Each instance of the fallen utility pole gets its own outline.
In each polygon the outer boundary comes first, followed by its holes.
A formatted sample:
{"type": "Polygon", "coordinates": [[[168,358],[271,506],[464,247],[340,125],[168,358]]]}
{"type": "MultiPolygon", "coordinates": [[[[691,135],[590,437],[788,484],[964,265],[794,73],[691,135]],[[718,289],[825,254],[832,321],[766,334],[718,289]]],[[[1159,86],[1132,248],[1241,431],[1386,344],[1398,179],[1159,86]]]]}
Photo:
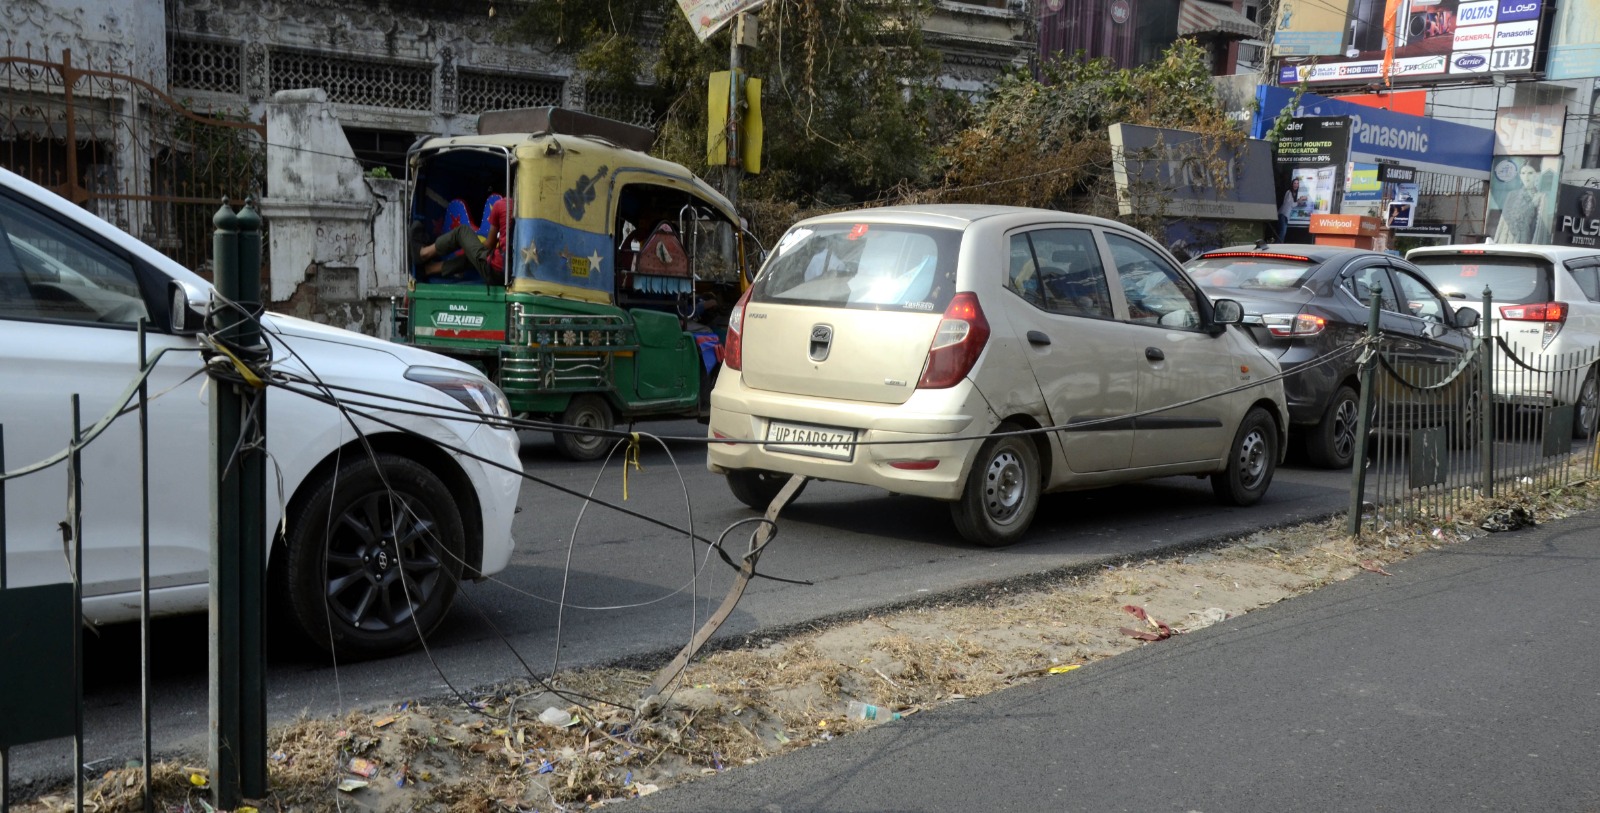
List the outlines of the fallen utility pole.
{"type": "Polygon", "coordinates": [[[659,672],[648,688],[642,693],[637,712],[645,717],[653,716],[659,709],[661,694],[669,684],[679,676],[694,656],[731,614],[754,575],[759,557],[775,532],[775,523],[780,512],[804,486],[808,477],[794,473],[769,504],[763,522],[752,535],[749,549],[742,559],[738,574],[722,603],[673,660],[659,672]]]}

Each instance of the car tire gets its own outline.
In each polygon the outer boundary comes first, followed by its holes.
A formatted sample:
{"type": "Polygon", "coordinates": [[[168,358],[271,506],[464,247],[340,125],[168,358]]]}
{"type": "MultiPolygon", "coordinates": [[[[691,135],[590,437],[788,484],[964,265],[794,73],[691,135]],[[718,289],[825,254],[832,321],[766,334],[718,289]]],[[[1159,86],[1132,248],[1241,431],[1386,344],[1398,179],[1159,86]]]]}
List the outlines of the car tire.
{"type": "Polygon", "coordinates": [[[1225,469],[1211,475],[1212,488],[1219,502],[1227,505],[1247,506],[1258,502],[1268,489],[1274,473],[1278,457],[1278,437],[1276,425],[1270,414],[1262,407],[1254,407],[1245,416],[1230,446],[1225,469]]]}
{"type": "MultiPolygon", "coordinates": [[[[615,426],[615,419],[609,404],[601,396],[590,393],[574,396],[559,420],[561,424],[582,429],[609,430],[615,426]]],[[[605,455],[615,442],[615,438],[600,434],[585,434],[580,432],[558,431],[553,434],[557,451],[570,460],[582,462],[595,460],[605,455]]]]}
{"type": "Polygon", "coordinates": [[[342,658],[365,658],[395,653],[419,643],[443,620],[455,596],[464,569],[465,532],[458,505],[443,481],[417,461],[391,454],[377,454],[346,462],[314,484],[296,509],[287,530],[284,577],[289,609],[297,626],[310,641],[342,658]]]}
{"type": "MultiPolygon", "coordinates": [[[[729,470],[726,475],[726,481],[733,496],[746,506],[759,511],[766,511],[772,501],[792,475],[764,470],[752,469],[729,470]]],[[[808,478],[800,487],[791,498],[791,503],[798,498],[810,482],[808,478]]]]}
{"type": "MultiPolygon", "coordinates": [[[[1029,437],[1017,435],[991,437],[983,444],[968,476],[963,493],[951,506],[952,521],[963,538],[972,543],[987,547],[1001,547],[1013,544],[1025,535],[1037,511],[1041,486],[1041,469],[1037,449],[1029,437]]],[[[995,431],[1001,434],[1020,430],[1014,424],[1001,424],[995,431]]]]}
{"type": "Polygon", "coordinates": [[[1356,390],[1348,385],[1341,385],[1335,392],[1318,424],[1309,430],[1306,436],[1306,451],[1309,462],[1318,467],[1333,469],[1349,468],[1353,462],[1358,444],[1356,437],[1359,426],[1360,401],[1356,390]]]}
{"type": "Polygon", "coordinates": [[[1573,439],[1585,440],[1594,436],[1598,419],[1600,419],[1600,380],[1597,380],[1597,372],[1600,368],[1590,367],[1580,387],[1578,396],[1574,405],[1573,439]]]}

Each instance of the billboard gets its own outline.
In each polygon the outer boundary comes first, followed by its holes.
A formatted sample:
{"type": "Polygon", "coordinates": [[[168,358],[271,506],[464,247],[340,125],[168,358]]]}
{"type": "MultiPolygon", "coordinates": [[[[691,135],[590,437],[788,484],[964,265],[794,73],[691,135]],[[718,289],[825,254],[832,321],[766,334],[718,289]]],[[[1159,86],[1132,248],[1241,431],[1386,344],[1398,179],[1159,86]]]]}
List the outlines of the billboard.
{"type": "Polygon", "coordinates": [[[1541,105],[1521,107],[1502,107],[1498,109],[1495,124],[1495,155],[1561,155],[1566,112],[1565,105],[1541,105]]]}
{"type": "Polygon", "coordinates": [[[1306,117],[1291,121],[1281,134],[1274,151],[1277,188],[1281,193],[1279,215],[1286,218],[1288,226],[1304,227],[1311,223],[1313,216],[1331,214],[1337,194],[1341,186],[1342,174],[1349,159],[1350,121],[1347,117],[1306,117]]]}
{"type": "Polygon", "coordinates": [[[1590,247],[1600,246],[1600,189],[1568,184],[1561,184],[1559,191],[1554,222],[1553,242],[1559,245],[1590,247]]]}
{"type": "Polygon", "coordinates": [[[1579,0],[1560,3],[1553,19],[1546,77],[1553,80],[1600,76],[1600,14],[1596,13],[1594,7],[1579,0]]]}
{"type": "MultiPolygon", "coordinates": [[[[1426,171],[1485,179],[1489,176],[1494,134],[1492,129],[1465,125],[1440,119],[1407,115],[1348,103],[1307,92],[1301,95],[1291,113],[1297,116],[1347,116],[1351,118],[1351,156],[1364,162],[1395,161],[1426,171]]],[[[1296,100],[1293,91],[1275,86],[1263,85],[1257,88],[1258,112],[1252,135],[1259,138],[1264,135],[1281,112],[1296,100]]]]}
{"type": "Polygon", "coordinates": [[[1183,130],[1137,126],[1117,123],[1110,126],[1114,174],[1119,193],[1119,208],[1122,214],[1154,214],[1175,217],[1269,221],[1276,216],[1276,203],[1272,196],[1272,146],[1266,141],[1246,140],[1241,148],[1234,148],[1201,134],[1183,130]]]}
{"type": "Polygon", "coordinates": [[[1272,55],[1276,57],[1311,56],[1335,56],[1342,53],[1348,16],[1345,0],[1281,0],[1277,27],[1272,38],[1272,55]]]}
{"type": "Polygon", "coordinates": [[[1338,55],[1318,57],[1313,64],[1281,64],[1277,83],[1284,85],[1298,84],[1357,85],[1384,84],[1386,62],[1392,84],[1411,84],[1460,80],[1497,74],[1516,75],[1538,70],[1536,58],[1544,0],[1397,0],[1400,7],[1394,32],[1392,62],[1386,53],[1389,38],[1383,24],[1386,0],[1350,0],[1343,49],[1338,55]]]}
{"type": "Polygon", "coordinates": [[[1494,156],[1490,185],[1490,197],[1485,230],[1494,243],[1524,243],[1547,244],[1552,243],[1552,223],[1556,206],[1561,157],[1525,156],[1494,156]]]}

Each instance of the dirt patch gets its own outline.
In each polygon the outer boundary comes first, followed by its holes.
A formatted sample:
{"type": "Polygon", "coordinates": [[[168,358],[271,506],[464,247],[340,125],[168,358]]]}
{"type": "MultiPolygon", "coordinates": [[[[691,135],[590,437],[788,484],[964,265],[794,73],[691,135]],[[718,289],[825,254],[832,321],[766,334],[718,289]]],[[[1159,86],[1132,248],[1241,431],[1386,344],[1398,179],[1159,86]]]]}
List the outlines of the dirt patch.
{"type": "MultiPolygon", "coordinates": [[[[253,805],[257,810],[436,811],[441,813],[584,809],[828,741],[883,721],[1036,679],[1062,679],[1078,666],[1199,629],[1365,571],[1384,574],[1386,564],[1488,533],[1479,526],[1517,513],[1544,521],[1600,506],[1600,489],[1591,484],[1470,505],[1449,521],[1379,528],[1358,541],[1345,536],[1343,519],[1254,534],[1221,547],[1106,567],[1038,589],[998,591],[982,603],[955,603],[892,612],[743,649],[716,652],[689,666],[657,716],[642,720],[632,711],[653,673],[613,668],[562,673],[553,688],[525,682],[506,684],[468,707],[410,701],[337,719],[303,719],[274,730],[269,744],[271,797],[253,805]],[[877,706],[876,721],[859,720],[846,713],[850,700],[877,706]]],[[[179,763],[162,763],[153,769],[159,810],[209,811],[206,771],[179,763]]],[[[142,811],[137,766],[107,772],[90,787],[88,810],[142,811]]],[[[70,788],[12,806],[23,813],[70,810],[70,788]]]]}

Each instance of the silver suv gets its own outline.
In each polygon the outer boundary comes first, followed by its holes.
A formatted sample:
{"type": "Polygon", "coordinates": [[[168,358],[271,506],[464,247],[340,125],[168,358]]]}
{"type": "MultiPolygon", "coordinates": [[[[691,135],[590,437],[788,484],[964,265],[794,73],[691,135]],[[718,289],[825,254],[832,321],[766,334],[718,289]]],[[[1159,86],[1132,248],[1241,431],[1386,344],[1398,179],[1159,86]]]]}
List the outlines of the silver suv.
{"type": "Polygon", "coordinates": [[[804,220],[786,232],[730,319],[725,364],[711,397],[710,436],[709,468],[725,475],[734,496],[752,507],[765,507],[789,474],[868,485],[949,502],[955,527],[970,542],[992,546],[1011,544],[1025,534],[1043,492],[1087,488],[1168,475],[1208,475],[1220,500],[1241,506],[1264,495],[1284,447],[1287,415],[1278,364],[1236,325],[1242,313],[1236,302],[1208,300],[1167,252],[1140,232],[1113,221],[1052,211],[1000,206],[944,205],[868,209],[804,220]]]}

